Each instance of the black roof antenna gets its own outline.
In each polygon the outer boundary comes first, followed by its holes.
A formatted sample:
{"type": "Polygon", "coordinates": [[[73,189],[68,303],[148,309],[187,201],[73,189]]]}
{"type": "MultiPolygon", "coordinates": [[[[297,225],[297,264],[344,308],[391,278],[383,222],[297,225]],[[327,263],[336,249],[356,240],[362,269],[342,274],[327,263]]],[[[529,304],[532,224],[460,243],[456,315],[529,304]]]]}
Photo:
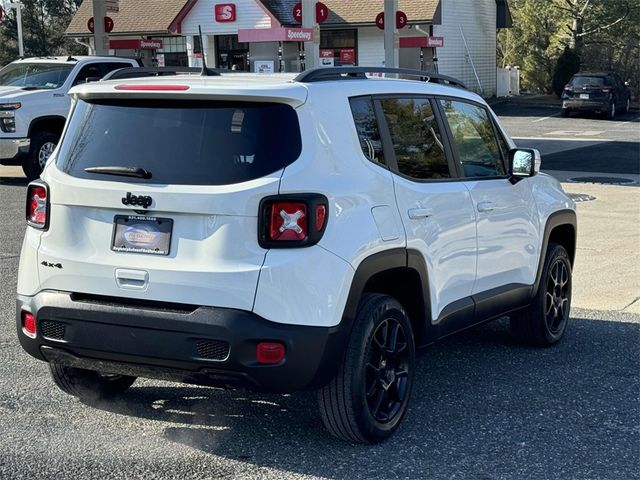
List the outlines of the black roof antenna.
{"type": "Polygon", "coordinates": [[[200,75],[203,76],[210,76],[210,72],[209,71],[206,64],[206,60],[204,50],[204,41],[201,28],[201,25],[198,26],[199,30],[199,34],[201,47],[202,57],[202,69],[200,75]]]}

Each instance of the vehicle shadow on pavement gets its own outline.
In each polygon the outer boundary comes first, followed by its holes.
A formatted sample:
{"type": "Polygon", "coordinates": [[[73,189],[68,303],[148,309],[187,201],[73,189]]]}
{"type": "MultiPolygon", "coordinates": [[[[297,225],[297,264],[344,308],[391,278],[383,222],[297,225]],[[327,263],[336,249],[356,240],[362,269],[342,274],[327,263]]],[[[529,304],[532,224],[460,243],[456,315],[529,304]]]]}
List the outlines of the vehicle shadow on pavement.
{"type": "Polygon", "coordinates": [[[29,183],[29,182],[26,178],[22,177],[0,177],[0,185],[15,186],[24,186],[26,187],[29,183]]]}
{"type": "Polygon", "coordinates": [[[166,439],[209,454],[282,471],[333,478],[612,478],[630,478],[636,476],[640,415],[637,399],[639,379],[638,367],[640,324],[573,319],[564,341],[550,349],[520,347],[511,340],[505,319],[460,334],[431,347],[419,356],[417,375],[409,411],[399,431],[387,443],[371,446],[351,445],[330,438],[323,428],[312,393],[283,396],[233,392],[195,387],[134,387],[119,400],[96,406],[110,412],[168,423],[163,434],[166,439]]]}

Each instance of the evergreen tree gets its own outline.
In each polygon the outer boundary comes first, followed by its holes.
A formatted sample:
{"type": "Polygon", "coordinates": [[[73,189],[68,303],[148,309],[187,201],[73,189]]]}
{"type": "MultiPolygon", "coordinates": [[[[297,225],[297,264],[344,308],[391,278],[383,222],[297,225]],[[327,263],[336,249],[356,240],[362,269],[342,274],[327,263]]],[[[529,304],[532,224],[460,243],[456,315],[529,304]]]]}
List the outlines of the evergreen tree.
{"type": "MultiPolygon", "coordinates": [[[[71,40],[63,37],[64,32],[82,0],[21,0],[24,5],[22,12],[23,40],[25,56],[45,56],[81,53],[85,50],[71,40]]],[[[0,66],[14,60],[18,57],[17,36],[17,27],[15,10],[6,8],[6,16],[0,24],[0,66]]],[[[9,2],[4,2],[6,7],[9,2]]]]}

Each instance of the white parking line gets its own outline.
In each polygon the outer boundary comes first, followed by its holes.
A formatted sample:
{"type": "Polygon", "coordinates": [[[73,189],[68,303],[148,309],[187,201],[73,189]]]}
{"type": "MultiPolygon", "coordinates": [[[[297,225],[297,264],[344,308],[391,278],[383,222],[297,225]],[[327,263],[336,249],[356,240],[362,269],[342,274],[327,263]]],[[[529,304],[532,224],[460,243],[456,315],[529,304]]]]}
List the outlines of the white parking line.
{"type": "Polygon", "coordinates": [[[637,117],[627,121],[623,122],[617,124],[616,127],[618,127],[640,120],[640,116],[637,117]]]}
{"type": "Polygon", "coordinates": [[[536,123],[541,122],[548,119],[556,117],[559,117],[559,114],[556,114],[549,116],[537,119],[537,120],[532,121],[532,123],[536,123]]]}

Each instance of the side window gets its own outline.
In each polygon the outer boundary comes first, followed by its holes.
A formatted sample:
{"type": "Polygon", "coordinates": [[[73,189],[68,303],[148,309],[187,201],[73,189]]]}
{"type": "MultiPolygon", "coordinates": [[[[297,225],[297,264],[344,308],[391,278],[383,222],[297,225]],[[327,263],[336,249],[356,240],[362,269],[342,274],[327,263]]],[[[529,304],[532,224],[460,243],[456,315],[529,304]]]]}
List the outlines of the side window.
{"type": "Polygon", "coordinates": [[[81,68],[74,81],[73,85],[85,84],[88,78],[102,78],[103,76],[101,69],[99,64],[89,64],[81,68]]]}
{"type": "Polygon", "coordinates": [[[382,143],[372,98],[370,97],[355,98],[350,100],[350,104],[363,154],[370,160],[377,163],[385,164],[382,143]]]}
{"type": "Polygon", "coordinates": [[[103,73],[102,76],[104,76],[113,71],[118,69],[132,67],[132,65],[128,63],[103,63],[102,66],[103,73]]]}
{"type": "Polygon", "coordinates": [[[441,134],[438,127],[432,106],[429,100],[425,98],[400,98],[396,99],[382,99],[381,104],[389,129],[398,165],[399,172],[410,177],[422,180],[451,178],[451,176],[444,148],[441,134]]]}
{"type": "Polygon", "coordinates": [[[440,100],[452,133],[454,143],[457,148],[458,156],[465,177],[490,177],[503,176],[507,173],[501,157],[500,151],[488,113],[484,108],[464,102],[449,100],[440,100]]]}

